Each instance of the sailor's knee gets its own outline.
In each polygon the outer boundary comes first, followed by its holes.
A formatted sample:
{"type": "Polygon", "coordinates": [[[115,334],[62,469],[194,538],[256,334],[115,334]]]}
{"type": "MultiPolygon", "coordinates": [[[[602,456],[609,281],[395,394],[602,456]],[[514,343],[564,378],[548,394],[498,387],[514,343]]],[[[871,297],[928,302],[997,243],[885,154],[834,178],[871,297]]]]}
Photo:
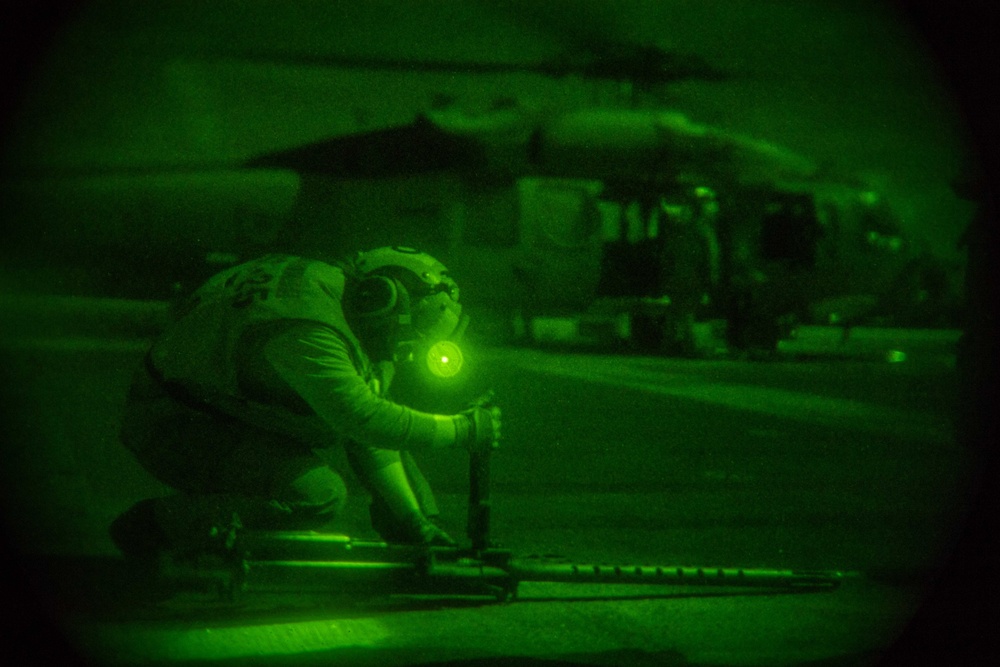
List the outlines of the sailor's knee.
{"type": "Polygon", "coordinates": [[[283,494],[285,500],[300,514],[311,514],[331,518],[340,513],[345,505],[347,497],[347,488],[341,476],[327,466],[317,466],[301,473],[289,483],[283,494]]]}

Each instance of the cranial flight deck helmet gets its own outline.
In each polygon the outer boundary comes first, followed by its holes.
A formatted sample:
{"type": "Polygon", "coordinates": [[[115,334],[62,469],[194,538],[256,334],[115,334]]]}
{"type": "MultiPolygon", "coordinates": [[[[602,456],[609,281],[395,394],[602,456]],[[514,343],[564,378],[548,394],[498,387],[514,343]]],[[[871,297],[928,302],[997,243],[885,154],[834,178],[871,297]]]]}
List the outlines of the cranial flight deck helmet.
{"type": "Polygon", "coordinates": [[[459,303],[459,288],[443,264],[428,254],[406,247],[384,247],[357,254],[352,263],[357,283],[345,301],[346,310],[362,338],[379,339],[392,348],[386,356],[397,357],[400,347],[428,346],[428,363],[435,374],[457,372],[461,362],[461,355],[456,343],[468,322],[459,303]]]}

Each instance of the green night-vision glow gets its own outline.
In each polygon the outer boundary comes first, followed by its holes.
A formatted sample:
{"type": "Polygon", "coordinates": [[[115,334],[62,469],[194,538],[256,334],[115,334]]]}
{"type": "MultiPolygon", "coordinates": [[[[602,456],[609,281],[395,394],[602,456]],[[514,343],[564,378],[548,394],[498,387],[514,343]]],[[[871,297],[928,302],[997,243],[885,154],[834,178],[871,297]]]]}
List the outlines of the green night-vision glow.
{"type": "Polygon", "coordinates": [[[448,378],[453,377],[461,371],[464,359],[461,349],[453,341],[441,341],[431,346],[427,353],[426,360],[428,368],[433,375],[440,378],[448,378]]]}

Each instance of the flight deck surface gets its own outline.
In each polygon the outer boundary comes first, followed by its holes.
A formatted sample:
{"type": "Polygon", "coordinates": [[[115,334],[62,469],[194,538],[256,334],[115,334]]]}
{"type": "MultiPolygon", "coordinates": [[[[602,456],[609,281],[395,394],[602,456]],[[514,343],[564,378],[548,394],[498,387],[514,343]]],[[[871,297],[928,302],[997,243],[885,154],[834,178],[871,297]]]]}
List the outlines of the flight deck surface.
{"type": "MultiPolygon", "coordinates": [[[[35,506],[11,520],[33,575],[58,613],[48,614],[73,648],[99,664],[319,665],[510,664],[725,665],[874,665],[920,606],[929,574],[943,562],[968,507],[971,458],[953,439],[951,414],[956,388],[954,359],[947,355],[915,355],[903,363],[824,359],[768,361],[690,360],[505,348],[470,351],[484,382],[493,387],[504,410],[504,441],[493,460],[492,538],[518,555],[559,554],[582,562],[839,570],[852,573],[836,591],[799,594],[591,584],[524,583],[514,601],[302,594],[248,597],[236,605],[180,596],[155,603],[143,598],[143,586],[126,580],[103,526],[141,495],[162,492],[113,447],[114,411],[141,345],[91,345],[65,341],[8,350],[12,378],[31,379],[21,400],[56,395],[61,401],[35,401],[33,411],[44,426],[45,449],[22,455],[18,491],[35,506]],[[89,450],[71,440],[65,425],[74,424],[97,443],[89,450]]],[[[464,538],[468,458],[440,451],[422,462],[439,495],[444,528],[464,538]]],[[[353,496],[340,527],[349,535],[371,538],[363,497],[353,496]]]]}

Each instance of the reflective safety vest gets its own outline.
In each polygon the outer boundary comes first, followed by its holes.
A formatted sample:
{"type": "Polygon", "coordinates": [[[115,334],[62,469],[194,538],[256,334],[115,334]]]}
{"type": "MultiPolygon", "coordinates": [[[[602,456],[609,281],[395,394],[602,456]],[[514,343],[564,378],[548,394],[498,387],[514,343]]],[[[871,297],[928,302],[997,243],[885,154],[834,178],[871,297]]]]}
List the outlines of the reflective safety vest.
{"type": "Polygon", "coordinates": [[[192,400],[248,423],[309,439],[329,438],[331,428],[314,415],[296,414],[289,409],[257,402],[246,396],[240,385],[240,374],[270,335],[293,321],[310,321],[326,326],[344,341],[358,373],[378,396],[382,394],[379,369],[371,362],[348,325],[342,307],[346,278],[342,269],[319,261],[284,255],[270,255],[228,269],[212,277],[179,307],[172,322],[152,346],[148,361],[161,381],[181,391],[192,400]]]}

